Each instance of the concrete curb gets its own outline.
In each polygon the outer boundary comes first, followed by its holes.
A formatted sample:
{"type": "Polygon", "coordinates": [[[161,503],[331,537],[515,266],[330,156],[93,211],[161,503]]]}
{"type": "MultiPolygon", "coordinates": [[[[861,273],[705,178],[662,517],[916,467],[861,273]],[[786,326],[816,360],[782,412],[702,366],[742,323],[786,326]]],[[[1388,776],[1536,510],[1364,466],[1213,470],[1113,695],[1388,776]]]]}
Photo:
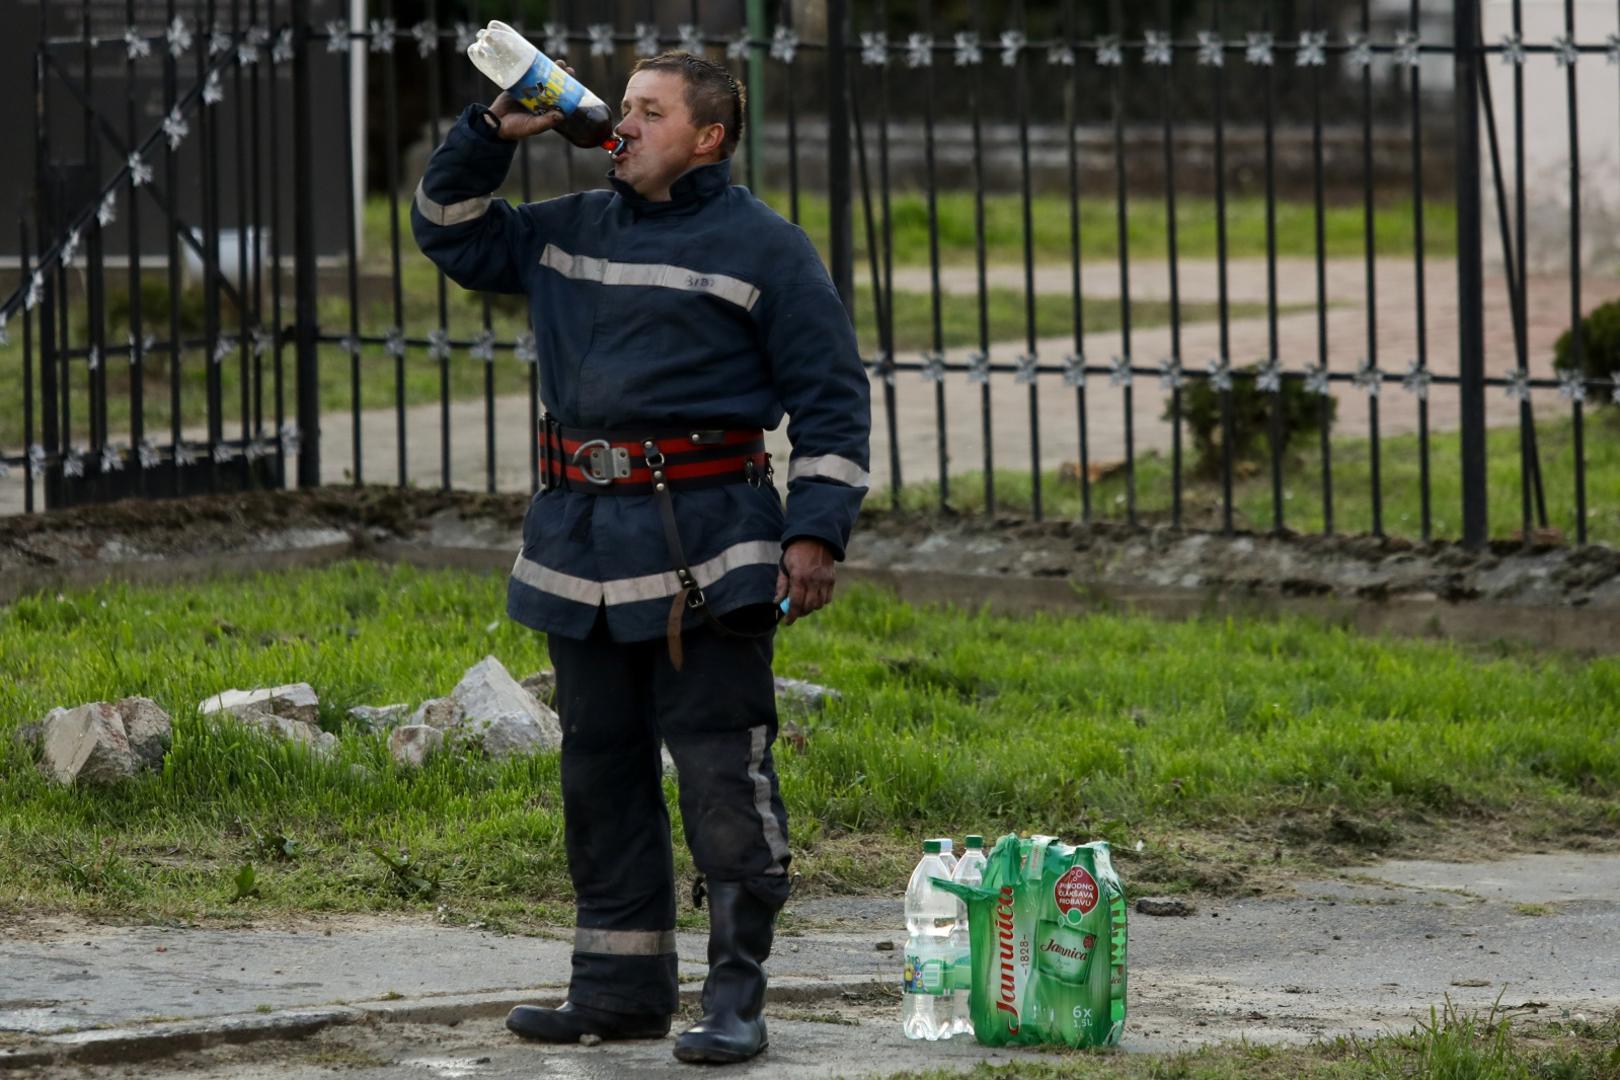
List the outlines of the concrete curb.
{"type": "MultiPolygon", "coordinates": [[[[0,1070],[147,1061],[210,1047],[278,1039],[304,1039],[327,1028],[366,1022],[383,1023],[454,1024],[467,1020],[501,1017],[518,1004],[558,1005],[564,1000],[565,986],[555,985],[429,998],[376,1001],[266,1013],[231,1014],[185,1021],[163,1021],[126,1027],[97,1029],[40,1037],[20,1046],[0,1049],[0,1070]]],[[[868,976],[826,978],[784,977],[770,982],[767,1001],[774,1004],[800,1004],[829,1000],[847,993],[869,991],[882,984],[868,976]]],[[[701,997],[702,983],[690,981],[679,989],[681,1005],[695,1004],[701,997]]]]}

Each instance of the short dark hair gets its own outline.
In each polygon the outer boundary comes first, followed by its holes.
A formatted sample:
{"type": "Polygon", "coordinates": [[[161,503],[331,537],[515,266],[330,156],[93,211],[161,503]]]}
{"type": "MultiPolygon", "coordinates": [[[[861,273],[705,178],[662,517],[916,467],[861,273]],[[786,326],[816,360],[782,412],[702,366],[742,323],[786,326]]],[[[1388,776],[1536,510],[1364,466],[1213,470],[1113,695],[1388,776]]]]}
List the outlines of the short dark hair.
{"type": "Polygon", "coordinates": [[[686,100],[694,125],[700,127],[718,123],[724,125],[725,133],[720,152],[722,158],[729,158],[735,150],[742,136],[747,98],[746,87],[722,65],[703,57],[684,52],[667,52],[656,56],[642,59],[632,68],[631,75],[643,71],[662,71],[679,74],[686,82],[686,100]]]}

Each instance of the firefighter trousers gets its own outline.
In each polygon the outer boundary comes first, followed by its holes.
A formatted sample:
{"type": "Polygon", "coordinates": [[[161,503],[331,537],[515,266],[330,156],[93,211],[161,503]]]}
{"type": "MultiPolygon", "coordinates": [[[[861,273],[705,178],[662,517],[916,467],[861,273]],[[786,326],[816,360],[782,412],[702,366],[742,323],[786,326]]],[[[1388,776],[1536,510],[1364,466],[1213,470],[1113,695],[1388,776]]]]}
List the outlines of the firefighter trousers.
{"type": "MultiPolygon", "coordinates": [[[[561,766],[567,858],[576,898],[576,925],[569,999],[579,1005],[624,1013],[671,1015],[677,1008],[676,902],[669,812],[662,794],[661,739],[676,764],[685,837],[697,872],[715,881],[737,881],[775,910],[784,904],[789,890],[787,820],[770,749],[777,733],[771,637],[731,637],[706,624],[685,631],[683,669],[673,670],[665,640],[614,642],[601,613],[586,640],[549,636],[548,646],[557,681],[556,703],[563,731],[561,766]]],[[[728,627],[755,632],[774,625],[773,609],[761,604],[724,617],[728,627]]]]}

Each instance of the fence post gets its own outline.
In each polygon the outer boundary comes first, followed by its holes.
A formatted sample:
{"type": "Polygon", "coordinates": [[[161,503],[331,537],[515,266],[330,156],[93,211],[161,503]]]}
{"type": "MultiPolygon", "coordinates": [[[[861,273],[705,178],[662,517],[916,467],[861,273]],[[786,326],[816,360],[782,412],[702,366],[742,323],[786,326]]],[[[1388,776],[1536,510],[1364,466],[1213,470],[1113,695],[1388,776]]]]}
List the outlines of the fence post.
{"type": "Polygon", "coordinates": [[[846,41],[847,37],[847,0],[828,0],[826,7],[827,44],[826,55],[827,96],[828,182],[831,275],[847,309],[853,313],[853,252],[850,120],[849,108],[846,41]]]}
{"type": "Polygon", "coordinates": [[[1461,433],[1463,544],[1476,549],[1484,547],[1488,535],[1487,512],[1484,348],[1479,96],[1480,60],[1478,44],[1479,0],[1454,0],[1454,47],[1458,312],[1459,398],[1461,433]]]}
{"type": "Polygon", "coordinates": [[[293,65],[293,152],[296,376],[297,382],[296,414],[299,433],[298,486],[303,488],[320,486],[320,412],[317,346],[317,291],[314,225],[311,69],[309,53],[310,0],[291,0],[291,12],[294,48],[293,65]]]}

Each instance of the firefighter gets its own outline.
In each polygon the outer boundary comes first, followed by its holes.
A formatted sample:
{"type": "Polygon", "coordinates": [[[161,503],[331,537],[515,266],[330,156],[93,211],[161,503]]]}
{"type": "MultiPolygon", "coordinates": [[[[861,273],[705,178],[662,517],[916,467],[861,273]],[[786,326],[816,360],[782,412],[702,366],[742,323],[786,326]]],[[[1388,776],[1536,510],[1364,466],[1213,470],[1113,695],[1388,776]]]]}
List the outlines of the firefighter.
{"type": "Polygon", "coordinates": [[[790,892],[788,825],[770,750],[778,729],[771,664],[774,631],[827,605],[868,480],[869,387],[846,310],[808,236],[730,180],[730,161],[743,130],[745,91],[720,64],[673,52],[639,62],[625,87],[610,187],[514,207],[497,197],[519,140],[556,127],[557,113],[532,115],[504,93],[489,107],[470,105],[432,156],[415,196],[411,225],[421,249],[463,288],[527,296],[546,416],[538,436],[542,483],[525,516],[522,546],[508,584],[509,616],[545,634],[557,679],[566,850],[577,903],[568,1001],[559,1008],[516,1007],[506,1023],[518,1035],[549,1042],[666,1036],[677,1005],[676,908],[669,817],[661,792],[660,740],[677,766],[684,833],[711,913],[703,1018],[677,1038],[674,1056],[686,1062],[745,1061],[767,1045],[762,1006],[775,917],[790,892]],[[786,506],[762,437],[787,415],[786,506]]]}

